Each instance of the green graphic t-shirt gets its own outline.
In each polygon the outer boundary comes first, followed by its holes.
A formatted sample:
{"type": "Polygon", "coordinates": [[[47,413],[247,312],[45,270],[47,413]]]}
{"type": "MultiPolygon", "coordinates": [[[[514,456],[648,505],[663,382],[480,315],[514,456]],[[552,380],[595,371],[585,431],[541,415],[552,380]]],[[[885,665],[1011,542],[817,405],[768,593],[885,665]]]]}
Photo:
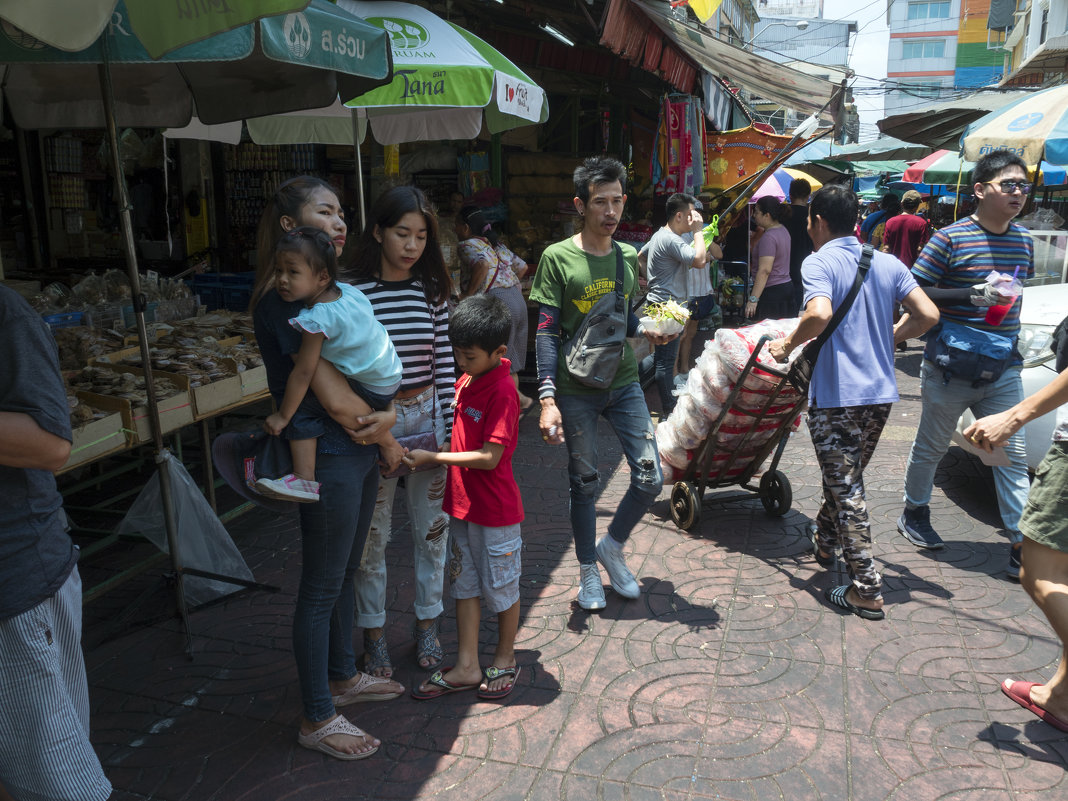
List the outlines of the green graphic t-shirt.
{"type": "MultiPolygon", "coordinates": [[[[570,238],[549,246],[542,254],[529,296],[532,301],[560,308],[561,341],[569,340],[581,324],[583,319],[598,299],[614,290],[616,267],[615,250],[604,256],[593,256],[582,250],[570,238]]],[[[637,283],[637,251],[627,243],[617,243],[622,250],[625,264],[624,275],[624,292],[629,309],[637,283]]],[[[594,393],[604,391],[584,386],[573,380],[567,370],[561,349],[557,365],[556,384],[557,394],[575,394],[594,393]]],[[[637,363],[629,343],[625,343],[623,359],[610,389],[616,389],[638,380],[637,363]]]]}

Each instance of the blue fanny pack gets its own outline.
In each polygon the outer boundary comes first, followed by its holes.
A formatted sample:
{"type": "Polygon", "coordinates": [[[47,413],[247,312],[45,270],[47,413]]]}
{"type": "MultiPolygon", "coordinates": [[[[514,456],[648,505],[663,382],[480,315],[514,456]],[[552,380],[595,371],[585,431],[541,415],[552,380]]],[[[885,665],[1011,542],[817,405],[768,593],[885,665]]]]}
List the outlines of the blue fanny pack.
{"type": "Polygon", "coordinates": [[[944,321],[932,336],[928,346],[929,358],[943,373],[945,384],[952,378],[967,381],[976,387],[996,381],[1011,364],[1015,355],[1016,339],[993,333],[972,328],[949,321],[944,321]]]}

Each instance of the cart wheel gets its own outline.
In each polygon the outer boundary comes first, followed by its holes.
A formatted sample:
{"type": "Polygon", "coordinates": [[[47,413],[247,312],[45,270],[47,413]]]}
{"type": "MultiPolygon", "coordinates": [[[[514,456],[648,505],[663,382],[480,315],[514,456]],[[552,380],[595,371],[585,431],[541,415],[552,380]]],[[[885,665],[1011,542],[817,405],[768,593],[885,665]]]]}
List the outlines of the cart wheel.
{"type": "Polygon", "coordinates": [[[693,481],[675,482],[671,495],[671,509],[672,519],[678,527],[684,530],[690,530],[700,522],[702,498],[693,481]]]}
{"type": "Polygon", "coordinates": [[[781,471],[776,470],[764,473],[759,483],[760,498],[767,513],[773,516],[783,516],[789,511],[792,503],[792,488],[785,474],[781,471]]]}

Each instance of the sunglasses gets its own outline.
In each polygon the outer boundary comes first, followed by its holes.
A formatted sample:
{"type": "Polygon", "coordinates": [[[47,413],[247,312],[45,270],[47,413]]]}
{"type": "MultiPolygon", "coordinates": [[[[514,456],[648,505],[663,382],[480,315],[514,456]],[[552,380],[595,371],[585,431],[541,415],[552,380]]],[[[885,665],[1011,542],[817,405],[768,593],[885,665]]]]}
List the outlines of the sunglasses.
{"type": "Polygon", "coordinates": [[[991,186],[998,186],[1001,192],[1008,194],[1014,193],[1016,189],[1020,190],[1021,194],[1028,195],[1032,190],[1033,186],[1032,182],[1024,181],[1003,180],[998,182],[983,182],[991,186]]]}

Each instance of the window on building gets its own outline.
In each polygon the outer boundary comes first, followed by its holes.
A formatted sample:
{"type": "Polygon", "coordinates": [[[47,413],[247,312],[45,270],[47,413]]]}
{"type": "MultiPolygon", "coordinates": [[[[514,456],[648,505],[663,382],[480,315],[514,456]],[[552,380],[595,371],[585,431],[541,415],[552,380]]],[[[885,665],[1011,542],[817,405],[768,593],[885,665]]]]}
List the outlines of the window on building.
{"type": "Polygon", "coordinates": [[[902,58],[906,60],[915,59],[935,59],[944,57],[946,40],[942,39],[917,39],[913,40],[905,40],[903,43],[902,58]]]}
{"type": "Polygon", "coordinates": [[[903,80],[895,87],[904,93],[914,97],[931,98],[936,98],[941,96],[943,85],[941,79],[912,79],[908,80],[903,80]]]}
{"type": "Polygon", "coordinates": [[[907,20],[945,19],[950,16],[950,2],[947,0],[921,0],[918,2],[909,2],[907,20]]]}
{"type": "Polygon", "coordinates": [[[1047,37],[1049,8],[1042,9],[1039,36],[1039,45],[1045,42],[1047,37]]]}

